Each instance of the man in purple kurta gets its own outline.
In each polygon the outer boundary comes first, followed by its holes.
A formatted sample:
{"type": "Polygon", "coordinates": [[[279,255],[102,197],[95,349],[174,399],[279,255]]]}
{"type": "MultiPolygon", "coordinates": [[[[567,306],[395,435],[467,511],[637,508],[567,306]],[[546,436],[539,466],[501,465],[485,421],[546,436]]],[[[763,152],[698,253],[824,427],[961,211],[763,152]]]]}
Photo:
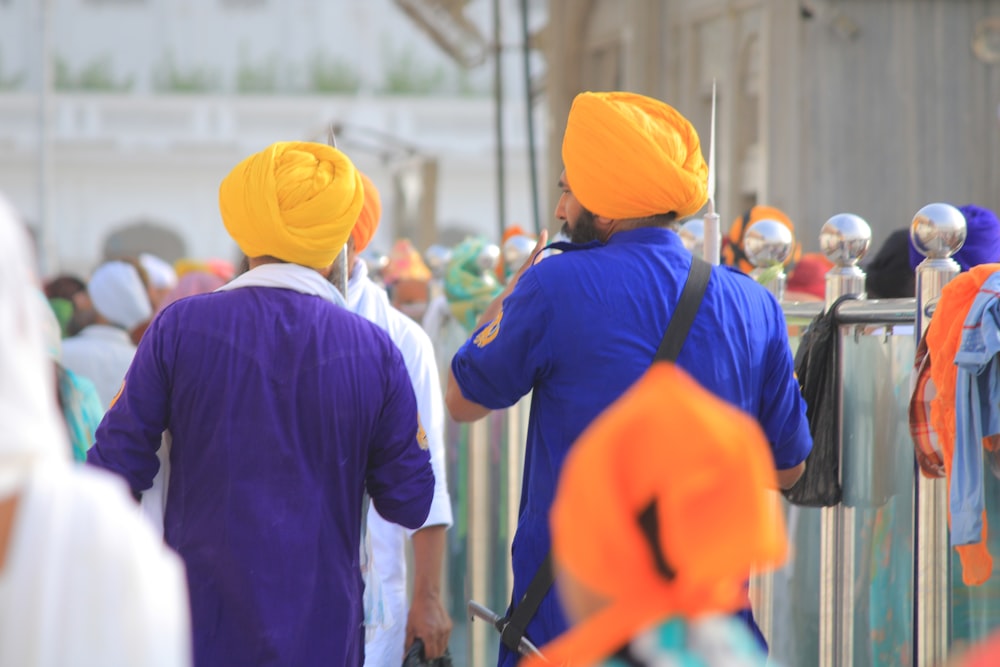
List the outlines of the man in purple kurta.
{"type": "Polygon", "coordinates": [[[227,228],[250,259],[251,270],[219,292],[182,299],[162,310],[145,334],[118,396],[102,423],[87,461],[123,475],[137,495],[150,487],[158,469],[157,451],[164,431],[171,433],[170,474],[164,518],[164,539],[184,558],[189,582],[196,665],[362,665],[364,636],[359,548],[363,493],[366,488],[381,516],[412,529],[422,526],[433,498],[434,480],[428,453],[420,437],[414,396],[400,352],[382,330],[345,309],[325,278],[359,211],[354,167],[340,151],[318,144],[277,144],[243,162],[221,185],[220,204],[227,228]],[[276,220],[266,224],[267,208],[254,210],[254,197],[273,201],[276,220]],[[312,218],[318,221],[309,235],[296,235],[312,218]]]}

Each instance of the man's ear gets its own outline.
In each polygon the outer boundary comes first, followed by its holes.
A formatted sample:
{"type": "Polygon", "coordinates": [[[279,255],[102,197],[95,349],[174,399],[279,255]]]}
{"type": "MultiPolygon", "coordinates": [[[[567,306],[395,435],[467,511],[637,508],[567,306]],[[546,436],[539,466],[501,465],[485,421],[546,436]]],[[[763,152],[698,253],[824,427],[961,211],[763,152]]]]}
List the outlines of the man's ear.
{"type": "Polygon", "coordinates": [[[615,222],[615,220],[610,218],[598,215],[595,214],[593,218],[594,222],[598,229],[602,230],[606,230],[611,228],[615,222]]]}

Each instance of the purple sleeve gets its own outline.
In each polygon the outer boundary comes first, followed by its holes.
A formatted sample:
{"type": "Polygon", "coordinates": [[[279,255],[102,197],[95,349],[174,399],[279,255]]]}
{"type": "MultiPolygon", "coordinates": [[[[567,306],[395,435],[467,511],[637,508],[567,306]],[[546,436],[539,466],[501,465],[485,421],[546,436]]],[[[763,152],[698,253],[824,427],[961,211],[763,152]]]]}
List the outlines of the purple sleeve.
{"type": "Polygon", "coordinates": [[[401,354],[391,343],[387,347],[386,362],[383,368],[385,383],[384,401],[370,447],[366,486],[376,508],[381,516],[391,522],[413,529],[421,527],[428,516],[434,494],[434,478],[426,436],[419,427],[415,396],[401,354]]]}
{"type": "Polygon", "coordinates": [[[169,404],[168,381],[162,356],[164,332],[160,325],[162,318],[157,317],[143,336],[120,390],[96,431],[95,442],[87,455],[87,463],[111,471],[124,477],[134,494],[139,494],[150,487],[159,467],[157,453],[167,424],[169,404]]]}

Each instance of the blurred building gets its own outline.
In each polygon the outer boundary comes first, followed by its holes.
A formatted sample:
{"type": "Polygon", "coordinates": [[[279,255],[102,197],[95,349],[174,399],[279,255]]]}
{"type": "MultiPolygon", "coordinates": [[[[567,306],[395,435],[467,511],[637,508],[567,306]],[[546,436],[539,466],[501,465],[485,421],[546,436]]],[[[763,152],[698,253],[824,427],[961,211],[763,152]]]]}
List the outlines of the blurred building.
{"type": "MultiPolygon", "coordinates": [[[[328,140],[333,129],[337,142],[380,187],[386,213],[373,247],[387,249],[395,235],[408,235],[424,248],[442,235],[451,240],[472,232],[500,237],[496,171],[490,0],[454,3],[429,0],[0,0],[0,187],[33,227],[46,255],[45,268],[87,272],[100,258],[105,248],[143,237],[141,230],[154,230],[160,246],[199,258],[235,254],[217,212],[217,185],[229,169],[245,156],[277,140],[328,140]],[[436,32],[452,28],[458,19],[485,58],[461,61],[436,32]],[[421,9],[450,4],[450,14],[421,22],[421,9]]],[[[509,49],[503,57],[506,222],[530,223],[531,211],[525,111],[517,52],[509,49]]],[[[519,1],[503,0],[504,34],[516,45],[519,1]]],[[[535,22],[544,3],[531,2],[535,22]]]]}
{"type": "Polygon", "coordinates": [[[817,249],[820,226],[835,213],[852,212],[866,219],[872,227],[874,248],[894,229],[908,225],[917,210],[929,202],[977,203],[1000,211],[1000,0],[593,0],[550,0],[544,40],[547,61],[548,165],[550,182],[560,173],[559,142],[572,97],[580,90],[626,89],[666,99],[693,120],[708,154],[712,80],[718,84],[717,138],[718,206],[724,227],[754,203],[772,204],[790,213],[805,249],[817,249]]]}

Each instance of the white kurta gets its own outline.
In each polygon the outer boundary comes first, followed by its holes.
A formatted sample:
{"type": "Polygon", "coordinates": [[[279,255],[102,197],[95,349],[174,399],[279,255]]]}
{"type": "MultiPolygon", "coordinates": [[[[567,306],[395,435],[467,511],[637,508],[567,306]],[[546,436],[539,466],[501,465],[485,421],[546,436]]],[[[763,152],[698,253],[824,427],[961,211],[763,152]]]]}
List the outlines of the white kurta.
{"type": "Polygon", "coordinates": [[[120,388],[125,375],[135,354],[136,348],[126,331],[114,326],[95,324],[86,327],[75,336],[65,339],[62,344],[61,363],[71,371],[92,381],[96,388],[104,409],[108,409],[111,401],[120,388]]]}
{"type": "MultiPolygon", "coordinates": [[[[445,473],[445,455],[443,438],[444,416],[444,403],[431,340],[419,324],[392,307],[384,290],[368,279],[367,268],[363,262],[355,262],[348,286],[348,306],[350,310],[383,328],[401,351],[414,391],[421,423],[427,435],[435,481],[434,497],[425,526],[452,525],[452,511],[445,473]]],[[[398,665],[402,663],[407,614],[405,540],[413,533],[380,517],[374,507],[369,507],[367,529],[371,540],[374,566],[381,585],[383,601],[392,620],[388,628],[376,627],[365,647],[367,666],[398,665]]]]}
{"type": "Polygon", "coordinates": [[[36,667],[186,667],[192,660],[186,580],[181,560],[161,542],[138,515],[122,481],[106,473],[83,466],[71,468],[69,463],[56,462],[36,467],[21,490],[5,565],[0,574],[0,665],[29,665],[36,667]]]}

